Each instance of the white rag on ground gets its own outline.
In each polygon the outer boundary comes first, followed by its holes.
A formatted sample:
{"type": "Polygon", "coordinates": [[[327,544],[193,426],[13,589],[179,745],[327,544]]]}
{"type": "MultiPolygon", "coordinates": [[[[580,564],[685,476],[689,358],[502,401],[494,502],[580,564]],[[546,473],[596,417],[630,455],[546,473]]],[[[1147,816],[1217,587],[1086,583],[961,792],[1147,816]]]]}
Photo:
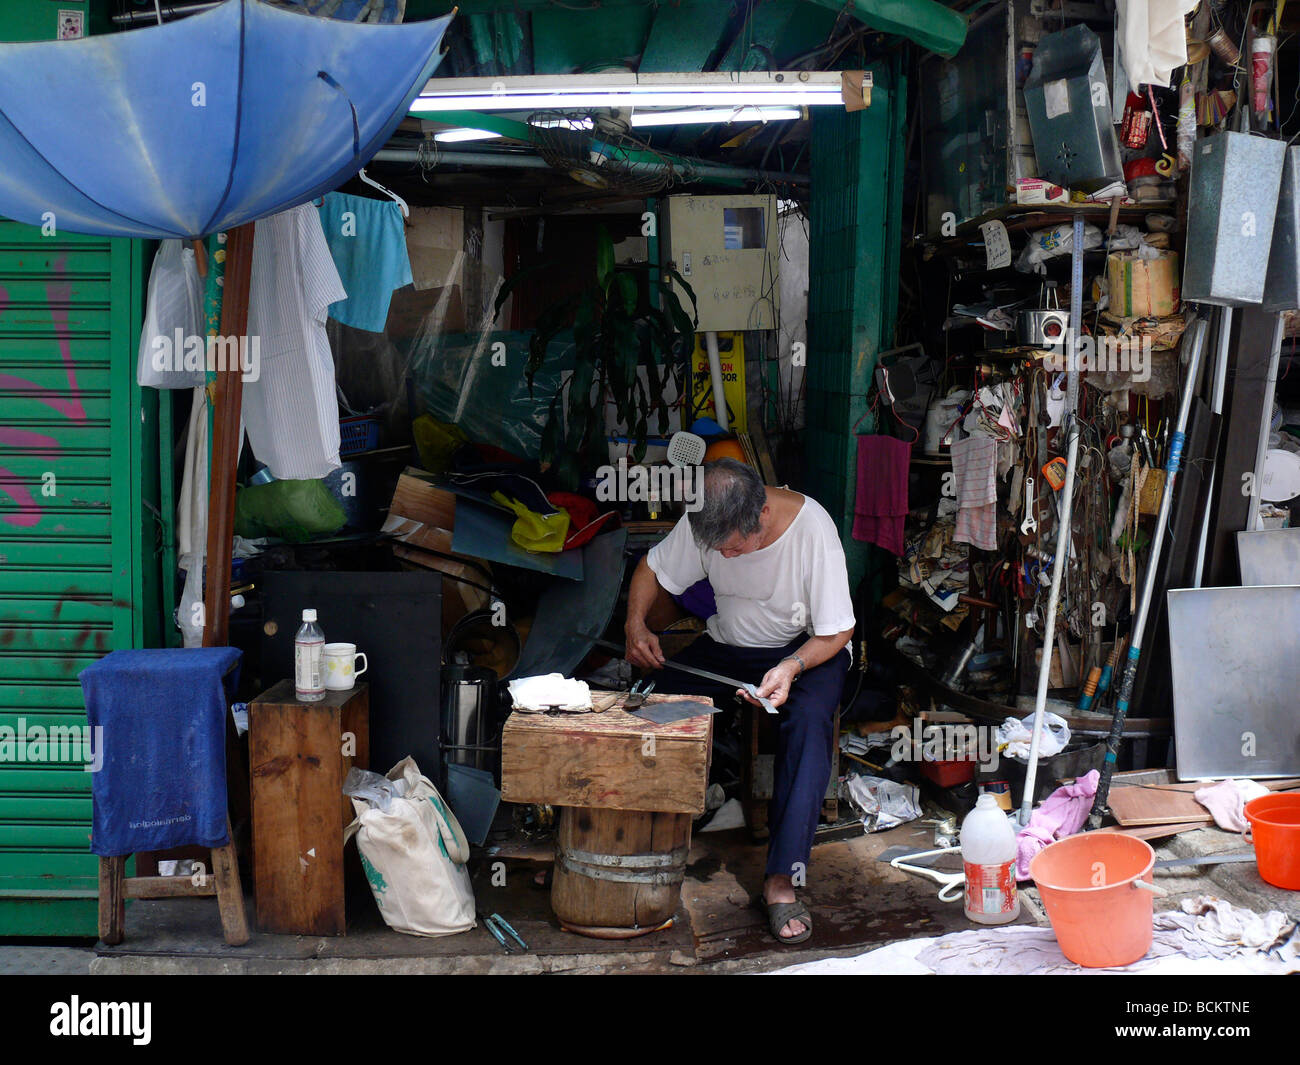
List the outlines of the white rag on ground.
{"type": "Polygon", "coordinates": [[[1063,957],[1052,929],[1018,925],[978,929],[899,942],[850,958],[829,958],[782,968],[768,975],[851,975],[874,974],[909,975],[954,974],[1035,975],[1135,974],[1148,975],[1300,974],[1300,941],[1295,924],[1276,910],[1262,916],[1210,896],[1182,901],[1182,912],[1172,910],[1155,914],[1152,948],[1144,958],[1123,968],[1084,968],[1063,957]]]}
{"type": "Polygon", "coordinates": [[[1252,780],[1244,779],[1227,779],[1194,791],[1194,799],[1209,810],[1218,826],[1224,830],[1239,833],[1246,831],[1248,824],[1244,816],[1244,806],[1248,801],[1270,793],[1266,787],[1252,780]]]}

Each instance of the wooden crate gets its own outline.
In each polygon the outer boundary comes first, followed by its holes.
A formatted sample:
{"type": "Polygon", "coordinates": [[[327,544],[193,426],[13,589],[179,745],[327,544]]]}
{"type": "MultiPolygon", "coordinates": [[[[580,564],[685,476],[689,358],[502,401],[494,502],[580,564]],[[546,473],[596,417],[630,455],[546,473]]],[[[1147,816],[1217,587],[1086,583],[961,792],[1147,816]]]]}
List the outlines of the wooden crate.
{"type": "MultiPolygon", "coordinates": [[[[512,714],[504,727],[502,743],[502,796],[505,801],[615,810],[701,814],[705,809],[712,736],[712,714],[663,725],[647,722],[614,708],[601,713],[571,714],[512,714]]],[[[648,702],[665,702],[689,699],[711,704],[706,697],[653,695],[648,702]]],[[[595,703],[612,702],[610,693],[592,693],[595,703]]]]}
{"type": "Polygon", "coordinates": [[[257,926],[261,931],[294,934],[339,935],[346,933],[344,850],[343,831],[353,818],[352,802],[342,794],[343,781],[351,767],[369,768],[368,687],[364,682],[348,692],[329,691],[321,702],[307,703],[296,701],[293,682],[285,679],[249,704],[249,759],[252,782],[253,858],[257,926]]]}

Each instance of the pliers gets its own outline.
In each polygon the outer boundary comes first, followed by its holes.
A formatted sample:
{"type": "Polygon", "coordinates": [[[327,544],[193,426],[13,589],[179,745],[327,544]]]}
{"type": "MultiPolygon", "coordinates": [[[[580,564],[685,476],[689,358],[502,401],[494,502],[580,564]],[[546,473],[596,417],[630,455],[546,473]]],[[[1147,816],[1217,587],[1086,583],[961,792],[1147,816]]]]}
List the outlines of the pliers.
{"type": "Polygon", "coordinates": [[[639,681],[632,687],[623,703],[622,708],[625,712],[631,712],[639,709],[654,690],[655,685],[653,681],[643,687],[644,681],[639,681]]]}
{"type": "Polygon", "coordinates": [[[478,916],[488,930],[508,954],[515,953],[514,949],[506,939],[505,934],[509,935],[519,946],[524,951],[528,951],[528,945],[518,934],[509,923],[504,920],[499,914],[494,913],[486,917],[478,916]]]}

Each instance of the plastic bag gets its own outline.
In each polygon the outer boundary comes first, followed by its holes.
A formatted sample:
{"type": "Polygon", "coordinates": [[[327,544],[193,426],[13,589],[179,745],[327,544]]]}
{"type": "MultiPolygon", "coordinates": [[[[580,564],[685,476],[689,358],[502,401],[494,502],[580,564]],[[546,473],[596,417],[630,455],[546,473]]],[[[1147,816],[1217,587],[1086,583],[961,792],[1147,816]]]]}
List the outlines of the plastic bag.
{"type": "MultiPolygon", "coordinates": [[[[1031,714],[1023,720],[1009,717],[996,729],[996,742],[1003,755],[1023,761],[1028,760],[1035,715],[1031,714]]],[[[1065,719],[1053,713],[1045,711],[1039,746],[1039,758],[1050,758],[1064,750],[1070,739],[1070,729],[1065,719]]]]}
{"type": "Polygon", "coordinates": [[[395,785],[391,789],[375,783],[368,772],[360,781],[348,774],[359,792],[350,796],[357,816],[345,831],[345,841],[355,835],[364,870],[380,913],[388,927],[409,934],[431,937],[458,934],[475,926],[475,902],[468,869],[469,845],[461,826],[433,784],[423,776],[410,756],[399,763],[383,778],[395,785]],[[380,803],[385,793],[389,799],[386,810],[380,803]]]}
{"type": "Polygon", "coordinates": [[[235,534],[252,539],[271,535],[292,542],[303,542],[315,536],[332,533],[343,527],[347,517],[343,507],[320,480],[278,480],[271,483],[240,488],[236,497],[235,520],[235,534]]]}
{"type": "Polygon", "coordinates": [[[862,821],[867,832],[883,831],[919,818],[922,812],[919,800],[919,792],[915,785],[867,775],[852,774],[845,779],[842,790],[847,791],[847,799],[862,815],[862,821]]]}
{"type": "Polygon", "coordinates": [[[188,388],[206,385],[206,333],[203,316],[204,285],[198,273],[193,250],[179,240],[169,239],[161,242],[153,263],[149,279],[147,305],[140,339],[137,376],[139,384],[162,389],[188,388]]]}

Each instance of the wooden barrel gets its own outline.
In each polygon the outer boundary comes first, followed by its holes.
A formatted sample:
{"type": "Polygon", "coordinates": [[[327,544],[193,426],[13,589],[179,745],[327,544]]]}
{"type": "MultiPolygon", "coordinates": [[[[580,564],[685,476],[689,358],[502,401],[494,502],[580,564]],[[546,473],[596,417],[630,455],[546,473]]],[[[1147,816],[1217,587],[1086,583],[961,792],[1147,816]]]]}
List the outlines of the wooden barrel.
{"type": "Polygon", "coordinates": [[[561,810],[551,896],[553,910],[566,930],[599,938],[632,938],[669,925],[678,908],[689,846],[692,819],[690,814],[627,811],[566,807],[561,810]]]}

